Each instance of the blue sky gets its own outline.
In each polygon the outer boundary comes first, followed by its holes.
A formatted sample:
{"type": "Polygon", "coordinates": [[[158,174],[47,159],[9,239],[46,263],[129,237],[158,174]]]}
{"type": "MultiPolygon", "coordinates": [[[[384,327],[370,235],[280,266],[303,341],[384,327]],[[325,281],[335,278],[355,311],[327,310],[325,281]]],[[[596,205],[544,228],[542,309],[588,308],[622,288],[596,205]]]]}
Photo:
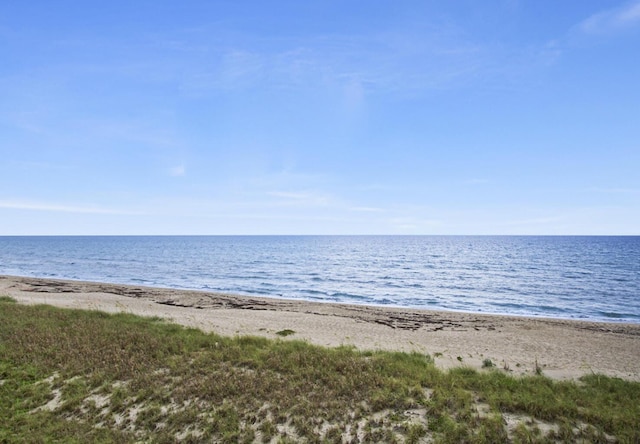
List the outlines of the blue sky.
{"type": "Polygon", "coordinates": [[[640,234],[640,2],[539,0],[435,1],[113,1],[105,2],[67,1],[12,1],[0,3],[0,235],[53,234],[640,234]]]}

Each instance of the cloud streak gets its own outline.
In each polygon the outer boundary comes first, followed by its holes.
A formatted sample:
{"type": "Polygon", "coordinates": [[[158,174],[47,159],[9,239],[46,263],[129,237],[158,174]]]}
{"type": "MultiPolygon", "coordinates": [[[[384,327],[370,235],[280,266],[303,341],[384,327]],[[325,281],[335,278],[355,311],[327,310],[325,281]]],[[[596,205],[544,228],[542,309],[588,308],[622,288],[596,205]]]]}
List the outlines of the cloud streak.
{"type": "Polygon", "coordinates": [[[625,6],[596,13],[585,20],[578,25],[578,29],[582,32],[588,34],[605,34],[624,30],[636,27],[640,27],[640,0],[626,4],[625,6]]]}
{"type": "Polygon", "coordinates": [[[178,165],[169,169],[169,175],[173,177],[181,177],[186,175],[186,167],[183,165],[178,165]]]}
{"type": "Polygon", "coordinates": [[[640,194],[640,188],[599,188],[595,187],[597,188],[592,188],[587,191],[592,192],[605,193],[616,194],[640,194]]]}
{"type": "Polygon", "coordinates": [[[30,201],[10,200],[0,200],[0,209],[37,211],[85,214],[116,215],[142,215],[142,212],[136,212],[90,205],[84,206],[68,205],[53,203],[47,203],[30,201]]]}
{"type": "Polygon", "coordinates": [[[418,91],[441,90],[497,78],[508,78],[518,73],[525,72],[532,66],[548,64],[549,60],[553,61],[557,51],[547,48],[539,50],[511,51],[482,39],[454,26],[434,23],[429,26],[412,23],[403,23],[390,30],[364,35],[343,33],[319,35],[302,38],[288,38],[271,41],[263,39],[257,41],[248,36],[239,44],[224,49],[210,48],[211,62],[204,64],[194,61],[187,73],[179,79],[181,91],[187,95],[206,95],[213,92],[232,92],[245,91],[259,86],[277,90],[294,90],[312,88],[341,93],[346,109],[358,108],[371,93],[414,94],[418,91]]]}
{"type": "Polygon", "coordinates": [[[312,192],[298,192],[276,191],[266,192],[266,194],[274,198],[278,199],[278,204],[282,205],[291,206],[326,207],[332,203],[331,197],[320,193],[312,192]]]}

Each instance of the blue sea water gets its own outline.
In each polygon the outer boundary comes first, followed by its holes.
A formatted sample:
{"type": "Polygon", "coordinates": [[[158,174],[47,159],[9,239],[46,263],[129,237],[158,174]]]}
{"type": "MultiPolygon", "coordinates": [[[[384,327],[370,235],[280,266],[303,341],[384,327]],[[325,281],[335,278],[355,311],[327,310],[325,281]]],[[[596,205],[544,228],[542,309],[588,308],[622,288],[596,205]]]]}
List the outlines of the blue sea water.
{"type": "Polygon", "coordinates": [[[519,236],[151,236],[23,237],[0,237],[0,274],[81,280],[222,292],[306,300],[476,312],[640,323],[640,237],[519,236]]]}

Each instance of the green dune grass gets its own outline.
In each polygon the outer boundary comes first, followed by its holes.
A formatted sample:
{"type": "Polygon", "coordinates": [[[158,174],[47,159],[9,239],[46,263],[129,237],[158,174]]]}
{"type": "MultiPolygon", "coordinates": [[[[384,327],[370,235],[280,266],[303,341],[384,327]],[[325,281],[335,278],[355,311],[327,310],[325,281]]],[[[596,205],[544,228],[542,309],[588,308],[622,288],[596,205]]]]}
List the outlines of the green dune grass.
{"type": "Polygon", "coordinates": [[[491,366],[481,372],[463,368],[444,372],[435,367],[431,357],[419,354],[359,351],[350,347],[324,348],[296,340],[247,337],[223,337],[171,324],[157,318],[146,318],[125,314],[111,315],[95,311],[68,310],[45,306],[23,306],[6,297],[0,299],[0,442],[329,442],[564,442],[582,439],[586,442],[640,442],[640,384],[593,374],[576,382],[558,382],[541,376],[513,377],[491,366]]]}

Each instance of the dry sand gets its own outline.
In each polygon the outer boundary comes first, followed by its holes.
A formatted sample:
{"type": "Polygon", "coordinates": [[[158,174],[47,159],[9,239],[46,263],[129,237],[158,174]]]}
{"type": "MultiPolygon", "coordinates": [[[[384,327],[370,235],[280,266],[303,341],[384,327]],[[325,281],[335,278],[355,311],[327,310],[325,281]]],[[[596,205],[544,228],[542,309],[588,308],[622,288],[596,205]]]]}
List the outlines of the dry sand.
{"type": "Polygon", "coordinates": [[[287,329],[295,331],[288,339],[299,339],[323,346],[347,345],[370,350],[415,351],[432,355],[439,367],[446,368],[462,365],[481,368],[484,360],[489,359],[499,368],[517,374],[533,374],[537,364],[548,377],[568,380],[591,372],[640,381],[640,324],[603,323],[503,316],[338,304],[330,304],[145,287],[7,276],[0,276],[0,296],[8,295],[25,304],[47,304],[63,307],[128,313],[166,318],[180,324],[224,335],[253,335],[277,338],[276,332],[287,329]]]}

